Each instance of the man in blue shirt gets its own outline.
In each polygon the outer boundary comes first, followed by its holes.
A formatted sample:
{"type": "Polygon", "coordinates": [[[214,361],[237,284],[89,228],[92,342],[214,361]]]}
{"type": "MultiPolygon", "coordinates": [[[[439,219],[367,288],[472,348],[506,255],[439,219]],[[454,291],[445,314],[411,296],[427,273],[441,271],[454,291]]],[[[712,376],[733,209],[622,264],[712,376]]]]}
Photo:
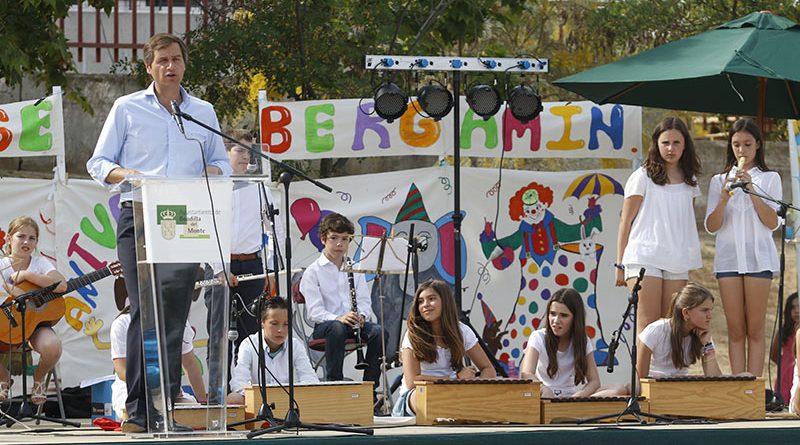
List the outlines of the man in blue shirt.
{"type": "MultiPolygon", "coordinates": [[[[140,192],[123,182],[127,177],[141,175],[169,177],[197,177],[207,173],[211,175],[229,175],[231,170],[221,137],[191,122],[184,121],[185,135],[173,119],[171,101],[177,103],[183,111],[215,128],[219,128],[217,116],[211,104],[188,94],[181,85],[188,58],[188,50],[182,39],[170,34],[156,34],[143,46],[146,70],[153,80],[147,89],[124,96],[116,100],[109,113],[92,156],[87,163],[87,170],[96,181],[107,188],[119,187],[122,192],[120,202],[121,209],[117,229],[117,244],[118,256],[124,270],[126,287],[131,305],[131,320],[127,340],[126,378],[128,389],[126,408],[129,419],[123,425],[123,431],[132,433],[163,429],[163,416],[154,409],[152,401],[147,403],[137,267],[133,201],[141,201],[140,192]]],[[[181,351],[182,333],[189,311],[193,286],[198,269],[198,264],[157,264],[155,270],[160,294],[160,300],[166,334],[167,359],[161,372],[168,372],[170,400],[174,402],[180,389],[181,351]]],[[[179,430],[186,427],[172,424],[170,429],[179,430]]],[[[136,218],[141,223],[141,214],[136,218]]]]}

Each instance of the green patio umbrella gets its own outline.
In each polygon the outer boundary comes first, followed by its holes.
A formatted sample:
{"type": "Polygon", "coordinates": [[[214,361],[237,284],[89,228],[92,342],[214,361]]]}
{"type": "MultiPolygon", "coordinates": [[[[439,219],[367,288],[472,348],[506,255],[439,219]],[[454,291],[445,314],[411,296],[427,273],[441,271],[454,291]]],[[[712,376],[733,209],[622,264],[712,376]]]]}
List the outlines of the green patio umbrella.
{"type": "Polygon", "coordinates": [[[656,47],[648,51],[557,80],[555,84],[600,104],[615,103],[680,110],[754,116],[763,124],[763,117],[800,119],[800,25],[780,16],[765,12],[756,12],[722,25],[712,30],[656,47]]]}

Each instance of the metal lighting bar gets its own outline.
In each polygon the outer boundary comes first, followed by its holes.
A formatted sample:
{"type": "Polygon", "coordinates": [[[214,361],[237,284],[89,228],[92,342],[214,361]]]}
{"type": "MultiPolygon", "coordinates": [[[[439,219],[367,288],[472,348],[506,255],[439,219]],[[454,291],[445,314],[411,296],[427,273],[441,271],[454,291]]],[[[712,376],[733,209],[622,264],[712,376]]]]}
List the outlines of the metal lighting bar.
{"type": "Polygon", "coordinates": [[[538,58],[496,58],[421,56],[374,55],[365,55],[365,69],[372,69],[396,71],[411,70],[436,71],[459,71],[482,72],[545,73],[549,72],[549,60],[538,58]]]}

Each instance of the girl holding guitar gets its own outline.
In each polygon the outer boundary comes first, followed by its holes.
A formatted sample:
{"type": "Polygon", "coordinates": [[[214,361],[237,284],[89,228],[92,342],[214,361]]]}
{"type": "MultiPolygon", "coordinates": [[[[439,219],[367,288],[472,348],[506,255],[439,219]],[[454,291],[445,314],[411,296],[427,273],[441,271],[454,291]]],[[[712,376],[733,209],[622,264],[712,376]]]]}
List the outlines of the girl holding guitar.
{"type": "MultiPolygon", "coordinates": [[[[39,238],[39,227],[31,217],[21,216],[11,220],[5,240],[7,245],[4,257],[0,258],[0,274],[5,292],[13,296],[25,293],[16,286],[25,281],[39,287],[44,287],[58,283],[53,292],[63,292],[67,290],[67,281],[46,258],[40,255],[34,256],[39,238]]],[[[60,339],[48,325],[39,325],[29,339],[32,349],[40,354],[40,360],[33,376],[34,381],[31,392],[31,403],[39,405],[46,401],[46,389],[44,385],[44,379],[60,358],[62,350],[60,339]]],[[[10,381],[10,374],[4,365],[0,362],[0,401],[5,400],[9,397],[10,381]]],[[[5,334],[0,331],[0,342],[5,334]]]]}

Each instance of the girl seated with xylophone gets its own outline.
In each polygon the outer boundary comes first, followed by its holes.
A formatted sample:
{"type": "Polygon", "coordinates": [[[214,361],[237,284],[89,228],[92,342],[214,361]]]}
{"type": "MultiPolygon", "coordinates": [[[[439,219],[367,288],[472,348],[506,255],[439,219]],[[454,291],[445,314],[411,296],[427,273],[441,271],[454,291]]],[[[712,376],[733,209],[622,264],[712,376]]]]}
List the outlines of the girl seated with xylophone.
{"type": "Polygon", "coordinates": [[[547,321],[546,327],[535,331],[530,336],[521,365],[521,378],[534,378],[542,382],[542,396],[547,398],[560,397],[589,397],[600,388],[600,381],[593,355],[593,347],[585,333],[585,310],[582,298],[575,289],[565,288],[555,292],[546,307],[547,321]]]}
{"type": "Polygon", "coordinates": [[[715,347],[711,336],[710,327],[712,316],[714,297],[707,289],[699,285],[689,283],[673,296],[668,318],[662,318],[650,324],[639,334],[640,346],[637,355],[637,370],[640,377],[668,377],[688,375],[690,365],[701,359],[704,376],[718,376],[722,375],[715,353],[715,347]]]}
{"type": "Polygon", "coordinates": [[[449,285],[440,280],[429,280],[419,286],[407,318],[407,330],[401,345],[401,355],[403,366],[403,377],[400,396],[394,406],[392,416],[414,416],[416,411],[416,400],[415,381],[432,381],[444,379],[475,379],[479,372],[480,378],[494,378],[496,374],[489,359],[478,343],[477,337],[467,326],[459,322],[456,304],[449,285]],[[466,355],[478,370],[471,366],[464,366],[463,361],[466,355]]]}
{"type": "MultiPolygon", "coordinates": [[[[685,376],[689,374],[689,367],[699,359],[702,360],[703,374],[708,377],[721,376],[722,372],[716,359],[715,348],[710,331],[714,298],[708,290],[700,285],[689,283],[673,295],[668,318],[662,318],[648,325],[638,336],[639,344],[637,351],[637,371],[640,378],[650,377],[657,378],[685,376]]],[[[628,383],[623,387],[611,390],[617,394],[630,394],[630,387],[628,383]]]]}

